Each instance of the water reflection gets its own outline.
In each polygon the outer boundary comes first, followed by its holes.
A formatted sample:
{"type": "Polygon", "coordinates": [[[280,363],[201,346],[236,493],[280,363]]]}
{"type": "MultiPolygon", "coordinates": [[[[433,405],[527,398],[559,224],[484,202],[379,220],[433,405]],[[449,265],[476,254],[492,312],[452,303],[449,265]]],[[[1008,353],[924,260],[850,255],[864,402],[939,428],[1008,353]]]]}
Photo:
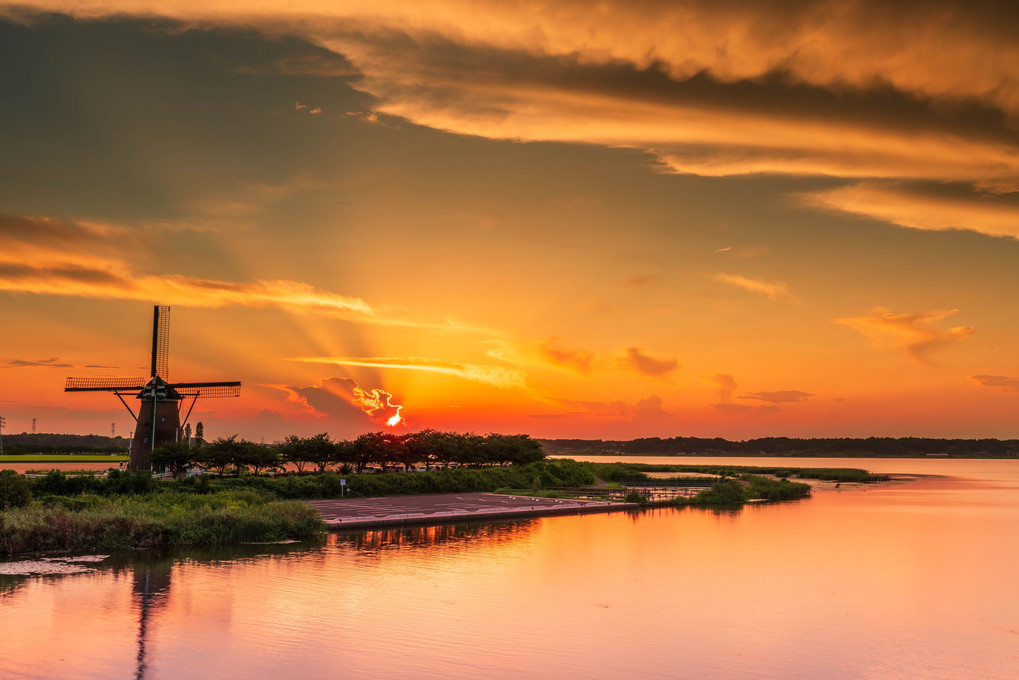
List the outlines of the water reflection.
{"type": "Polygon", "coordinates": [[[169,593],[171,581],[172,560],[163,560],[135,565],[133,572],[133,590],[135,606],[138,611],[137,664],[136,679],[141,680],[145,677],[146,665],[146,650],[148,641],[149,619],[157,613],[165,603],[169,593]]]}
{"type": "Polygon", "coordinates": [[[1019,593],[1013,586],[1013,564],[1019,563],[1019,544],[1005,539],[1019,522],[1019,466],[956,483],[951,476],[861,490],[818,493],[809,501],[720,511],[681,509],[364,531],[330,535],[320,542],[110,557],[89,574],[0,581],[0,676],[5,680],[101,680],[130,677],[165,680],[220,677],[273,680],[283,677],[464,680],[583,677],[592,679],[697,677],[759,679],[1015,678],[1019,593]]]}
{"type": "Polygon", "coordinates": [[[331,547],[341,544],[345,544],[361,552],[369,552],[393,549],[427,549],[438,545],[462,543],[480,540],[490,544],[498,544],[519,538],[535,525],[536,519],[483,524],[448,524],[433,526],[417,526],[385,528],[330,535],[326,544],[331,547]]]}

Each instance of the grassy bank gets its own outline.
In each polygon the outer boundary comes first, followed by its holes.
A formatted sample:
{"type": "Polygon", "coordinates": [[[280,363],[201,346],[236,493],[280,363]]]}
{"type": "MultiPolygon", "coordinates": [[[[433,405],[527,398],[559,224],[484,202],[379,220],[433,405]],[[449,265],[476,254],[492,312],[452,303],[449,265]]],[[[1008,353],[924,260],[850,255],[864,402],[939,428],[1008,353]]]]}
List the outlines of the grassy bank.
{"type": "Polygon", "coordinates": [[[568,460],[534,462],[524,466],[444,469],[426,472],[393,472],[382,474],[343,474],[331,472],[307,475],[216,477],[209,475],[202,475],[173,483],[184,489],[235,490],[248,489],[271,493],[280,498],[297,499],[340,498],[342,487],[347,497],[364,497],[445,493],[490,492],[500,488],[538,489],[567,486],[582,486],[595,483],[595,477],[586,464],[568,460]],[[346,479],[345,487],[340,483],[346,479]]]}
{"type": "Polygon", "coordinates": [[[110,498],[89,494],[70,497],[52,497],[0,512],[0,555],[13,555],[31,552],[56,551],[86,552],[185,546],[207,546],[244,542],[307,538],[325,529],[315,509],[302,503],[275,501],[271,495],[240,491],[198,494],[175,491],[161,491],[145,495],[133,495],[110,498]]]}
{"type": "Polygon", "coordinates": [[[108,476],[68,476],[56,470],[34,480],[17,475],[0,476],[0,509],[0,555],[45,551],[112,551],[122,549],[220,545],[248,541],[267,541],[308,537],[325,528],[316,509],[287,499],[336,498],[343,494],[353,497],[485,491],[507,486],[535,488],[592,484],[596,480],[584,464],[569,461],[544,461],[516,467],[458,468],[428,472],[346,475],[331,473],[302,475],[218,477],[206,474],[177,481],[158,482],[147,473],[111,471],[108,476]]]}
{"type": "Polygon", "coordinates": [[[650,473],[694,473],[733,477],[744,474],[769,475],[781,478],[813,479],[849,483],[868,483],[888,481],[889,475],[872,474],[863,469],[849,468],[808,468],[780,466],[685,465],[622,463],[588,463],[593,474],[604,480],[613,481],[628,477],[645,477],[650,473]]]}

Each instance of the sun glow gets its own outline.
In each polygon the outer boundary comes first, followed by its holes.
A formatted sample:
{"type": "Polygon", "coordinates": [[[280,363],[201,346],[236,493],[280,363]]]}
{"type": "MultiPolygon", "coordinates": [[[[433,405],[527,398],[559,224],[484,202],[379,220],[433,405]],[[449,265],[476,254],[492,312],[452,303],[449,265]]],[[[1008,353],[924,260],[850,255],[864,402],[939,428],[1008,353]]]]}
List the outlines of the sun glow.
{"type": "Polygon", "coordinates": [[[354,387],[352,392],[351,403],[358,407],[374,422],[392,427],[396,427],[402,423],[403,419],[400,414],[402,406],[391,402],[392,394],[381,389],[366,390],[359,387],[354,387]]]}

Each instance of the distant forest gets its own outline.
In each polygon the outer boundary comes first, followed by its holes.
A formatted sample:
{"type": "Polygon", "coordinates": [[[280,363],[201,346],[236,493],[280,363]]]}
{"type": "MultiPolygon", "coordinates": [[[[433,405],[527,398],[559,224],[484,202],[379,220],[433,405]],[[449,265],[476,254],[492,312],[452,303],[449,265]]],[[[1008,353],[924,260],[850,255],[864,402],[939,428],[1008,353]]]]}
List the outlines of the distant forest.
{"type": "MultiPolygon", "coordinates": [[[[536,439],[548,455],[569,455],[741,456],[838,457],[916,457],[934,455],[946,455],[951,457],[990,458],[1019,457],[1019,440],[907,438],[819,438],[803,439],[780,437],[759,438],[742,441],[731,441],[721,438],[676,437],[662,439],[657,437],[630,440],[536,439]]],[[[60,453],[101,454],[123,454],[128,451],[129,438],[94,435],[52,434],[22,434],[3,434],[4,454],[56,454],[60,453]]]]}
{"type": "Polygon", "coordinates": [[[977,439],[891,438],[821,438],[801,439],[781,437],[772,437],[735,441],[717,438],[677,437],[664,439],[655,437],[624,441],[572,439],[537,439],[547,454],[569,456],[577,455],[714,456],[858,457],[914,457],[946,455],[950,457],[977,458],[1019,457],[1019,440],[977,439]]]}
{"type": "Polygon", "coordinates": [[[88,454],[92,455],[109,453],[114,454],[124,454],[128,451],[129,439],[121,436],[114,437],[95,435],[52,434],[3,434],[3,453],[12,455],[23,454],[88,454]]]}

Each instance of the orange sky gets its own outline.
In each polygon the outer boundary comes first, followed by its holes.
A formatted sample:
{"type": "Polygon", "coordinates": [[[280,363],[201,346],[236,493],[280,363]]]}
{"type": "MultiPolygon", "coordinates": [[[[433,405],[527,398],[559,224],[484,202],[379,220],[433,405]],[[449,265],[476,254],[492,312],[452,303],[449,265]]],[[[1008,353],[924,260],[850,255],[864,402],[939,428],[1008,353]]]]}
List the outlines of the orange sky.
{"type": "Polygon", "coordinates": [[[32,0],[0,6],[0,149],[0,312],[0,408],[9,432],[42,431],[128,434],[134,422],[112,395],[63,394],[65,376],[145,376],[153,303],[171,305],[170,380],[242,380],[242,398],[199,402],[195,413],[212,435],[271,439],[326,431],[343,438],[378,427],[398,404],[407,427],[530,433],[540,437],[750,436],[1017,436],[1013,418],[1019,402],[1019,320],[1013,312],[1019,230],[1019,47],[1010,3],[749,2],[480,2],[457,0],[376,3],[297,0],[282,8],[232,1],[32,0]],[[356,402],[375,404],[374,422],[356,402]]]}

